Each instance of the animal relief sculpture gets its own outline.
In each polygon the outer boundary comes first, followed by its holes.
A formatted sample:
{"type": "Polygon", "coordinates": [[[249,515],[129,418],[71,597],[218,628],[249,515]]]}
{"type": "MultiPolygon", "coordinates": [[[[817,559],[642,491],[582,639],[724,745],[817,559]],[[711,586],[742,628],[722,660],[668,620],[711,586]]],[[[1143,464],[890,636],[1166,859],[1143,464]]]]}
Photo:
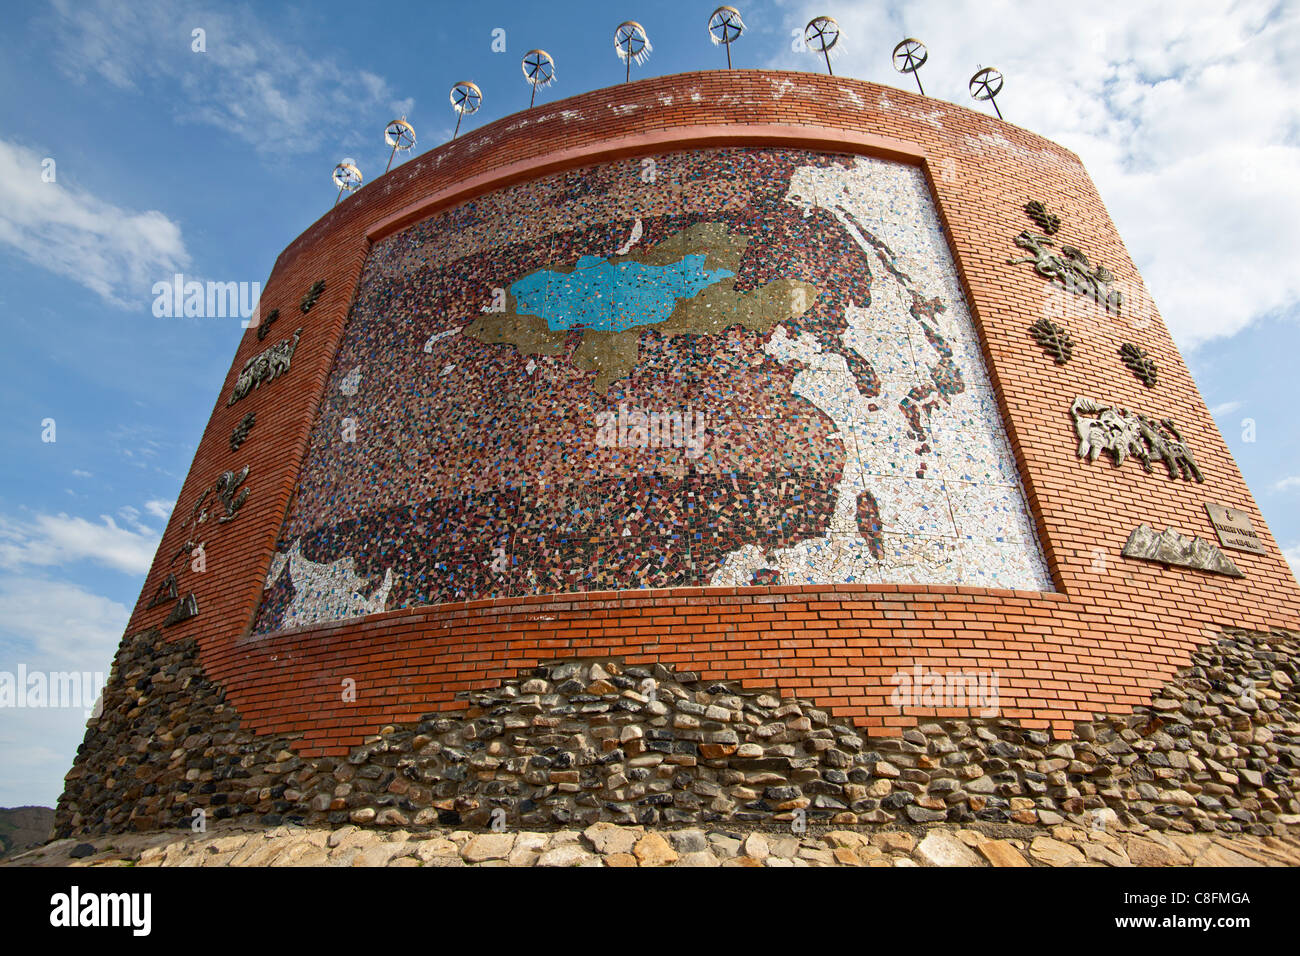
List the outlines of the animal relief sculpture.
{"type": "Polygon", "coordinates": [[[1095,462],[1103,451],[1109,453],[1114,459],[1117,467],[1123,464],[1130,454],[1142,458],[1146,451],[1141,442],[1138,422],[1123,409],[1100,404],[1088,398],[1079,396],[1070,407],[1079,439],[1078,458],[1087,457],[1090,462],[1095,462]]]}
{"type": "Polygon", "coordinates": [[[1122,293],[1111,289],[1115,276],[1101,264],[1093,265],[1082,251],[1073,246],[1061,245],[1059,253],[1049,251],[1054,244],[1045,237],[1024,231],[1014,240],[1016,245],[1033,254],[1027,257],[1008,259],[1007,264],[1032,263],[1036,272],[1045,277],[1061,282],[1067,290],[1094,300],[1108,312],[1118,316],[1122,305],[1122,293]]]}
{"type": "MultiPolygon", "coordinates": [[[[1142,415],[1138,415],[1139,427],[1143,437],[1150,449],[1151,456],[1164,462],[1171,478],[1182,477],[1184,481],[1194,479],[1199,483],[1204,483],[1204,478],[1191,452],[1171,419],[1164,419],[1158,424],[1142,415]]],[[[1150,472],[1150,457],[1144,456],[1144,468],[1150,472]]]]}
{"type": "Polygon", "coordinates": [[[300,327],[294,333],[292,339],[283,340],[249,359],[245,364],[238,377],[227,405],[232,405],[246,396],[250,391],[288,371],[302,331],[300,327]]]}
{"type": "Polygon", "coordinates": [[[1203,482],[1204,478],[1189,447],[1171,419],[1163,419],[1158,423],[1143,415],[1131,413],[1121,407],[1106,405],[1079,395],[1070,408],[1079,442],[1077,456],[1095,462],[1103,451],[1111,456],[1117,468],[1131,455],[1140,461],[1144,470],[1151,473],[1153,460],[1161,460],[1165,465],[1171,478],[1203,482]]]}

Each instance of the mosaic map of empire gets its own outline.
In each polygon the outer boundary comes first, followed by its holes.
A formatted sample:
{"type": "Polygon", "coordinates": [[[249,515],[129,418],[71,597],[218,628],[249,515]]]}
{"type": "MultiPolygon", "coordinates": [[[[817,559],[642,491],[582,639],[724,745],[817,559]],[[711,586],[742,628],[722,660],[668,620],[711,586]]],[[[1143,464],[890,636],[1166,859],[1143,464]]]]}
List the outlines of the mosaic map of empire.
{"type": "Polygon", "coordinates": [[[948,246],[921,169],[881,160],[781,148],[684,151],[565,172],[484,195],[377,242],[368,257],[266,584],[255,630],[264,633],[419,605],[534,594],[674,587],[874,583],[948,584],[1049,591],[1052,587],[948,246]]]}

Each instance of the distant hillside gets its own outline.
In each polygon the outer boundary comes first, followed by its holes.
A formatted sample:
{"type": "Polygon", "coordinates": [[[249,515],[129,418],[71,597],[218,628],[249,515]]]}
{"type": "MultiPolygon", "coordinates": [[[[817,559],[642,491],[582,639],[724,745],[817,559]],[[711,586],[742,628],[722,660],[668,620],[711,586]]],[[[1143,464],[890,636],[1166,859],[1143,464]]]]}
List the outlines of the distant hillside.
{"type": "Polygon", "coordinates": [[[0,808],[0,857],[45,843],[49,839],[54,820],[54,809],[37,806],[27,806],[16,808],[0,808]]]}

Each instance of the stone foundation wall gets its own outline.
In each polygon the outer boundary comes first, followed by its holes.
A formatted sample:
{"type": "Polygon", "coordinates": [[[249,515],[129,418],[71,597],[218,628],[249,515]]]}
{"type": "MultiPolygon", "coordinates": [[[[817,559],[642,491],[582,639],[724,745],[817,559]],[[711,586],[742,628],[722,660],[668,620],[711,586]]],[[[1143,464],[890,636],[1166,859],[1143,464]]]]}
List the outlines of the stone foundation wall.
{"type": "Polygon", "coordinates": [[[978,821],[1043,826],[1108,818],[1161,830],[1269,833],[1300,820],[1299,634],[1232,630],[1205,647],[1154,699],[1129,715],[1078,723],[1073,740],[1061,741],[1003,718],[922,719],[898,738],[869,738],[805,702],[661,667],[623,666],[619,660],[565,660],[534,668],[491,691],[468,694],[464,711],[428,714],[416,724],[386,726],[343,759],[299,757],[291,737],[255,735],[201,670],[193,640],[167,642],[154,630],[124,641],[105,694],[103,716],[90,725],[57,809],[56,837],[188,826],[196,808],[219,820],[240,817],[260,823],[489,826],[498,807],[508,828],[583,826],[599,821],[660,825],[724,822],[787,825],[801,813],[808,824],[877,825],[978,821]]]}

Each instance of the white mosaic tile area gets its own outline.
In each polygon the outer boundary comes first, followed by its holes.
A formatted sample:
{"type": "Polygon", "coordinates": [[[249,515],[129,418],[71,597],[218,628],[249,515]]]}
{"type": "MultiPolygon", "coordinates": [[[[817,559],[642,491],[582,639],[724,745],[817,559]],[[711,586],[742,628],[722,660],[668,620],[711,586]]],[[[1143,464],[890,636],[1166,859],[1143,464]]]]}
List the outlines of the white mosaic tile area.
{"type": "Polygon", "coordinates": [[[980,353],[979,342],[925,178],[919,168],[861,157],[851,167],[801,167],[793,176],[786,200],[810,213],[814,207],[831,213],[872,263],[871,301],[848,307],[843,343],[870,362],[881,379],[881,395],[869,399],[860,393],[843,356],[827,353],[809,336],[790,337],[782,327],[775,330],[764,349],[778,361],[802,363],[793,388],[833,420],[849,452],[828,534],[765,555],[751,544],[732,552],[709,583],[744,586],[764,569],[779,571],[781,584],[856,583],[950,584],[1046,591],[1055,590],[1038,542],[1003,425],[980,353]],[[924,478],[916,477],[916,441],[899,403],[912,387],[932,383],[931,369],[942,357],[911,313],[914,289],[925,301],[937,296],[946,308],[930,320],[947,345],[965,388],[934,405],[926,426],[931,449],[924,478]],[[858,529],[858,496],[866,490],[876,499],[883,530],[879,558],[858,529]],[[887,269],[863,230],[888,247],[904,280],[887,269]]]}

